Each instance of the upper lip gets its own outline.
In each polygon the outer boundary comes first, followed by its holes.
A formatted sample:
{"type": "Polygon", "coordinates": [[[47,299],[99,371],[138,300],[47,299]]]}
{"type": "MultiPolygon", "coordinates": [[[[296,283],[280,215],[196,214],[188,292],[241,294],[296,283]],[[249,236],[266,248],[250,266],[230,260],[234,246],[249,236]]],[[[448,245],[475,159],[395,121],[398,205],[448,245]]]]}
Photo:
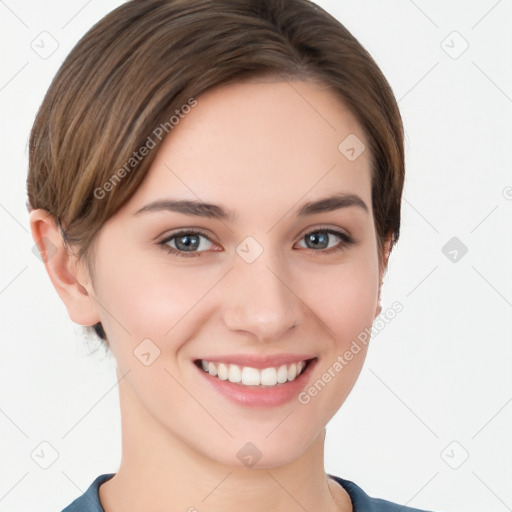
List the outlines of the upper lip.
{"type": "Polygon", "coordinates": [[[234,354],[206,357],[200,358],[209,362],[218,363],[224,363],[261,369],[269,367],[277,367],[286,364],[296,363],[314,358],[315,355],[283,353],[282,354],[268,355],[264,356],[258,355],[244,354],[234,355],[234,354]]]}

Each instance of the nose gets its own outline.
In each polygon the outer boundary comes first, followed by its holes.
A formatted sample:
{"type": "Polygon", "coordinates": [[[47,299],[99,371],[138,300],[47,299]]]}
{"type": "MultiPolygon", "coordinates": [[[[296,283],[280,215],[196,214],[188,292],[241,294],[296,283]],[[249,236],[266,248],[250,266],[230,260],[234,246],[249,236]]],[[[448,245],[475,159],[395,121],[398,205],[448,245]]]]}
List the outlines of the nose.
{"type": "Polygon", "coordinates": [[[250,333],[262,342],[269,342],[282,340],[292,328],[300,325],[304,318],[304,305],[294,290],[294,282],[290,274],[279,262],[277,258],[271,256],[269,251],[264,251],[254,262],[248,263],[238,256],[235,260],[234,267],[226,278],[222,292],[223,314],[225,324],[230,330],[250,333]]]}

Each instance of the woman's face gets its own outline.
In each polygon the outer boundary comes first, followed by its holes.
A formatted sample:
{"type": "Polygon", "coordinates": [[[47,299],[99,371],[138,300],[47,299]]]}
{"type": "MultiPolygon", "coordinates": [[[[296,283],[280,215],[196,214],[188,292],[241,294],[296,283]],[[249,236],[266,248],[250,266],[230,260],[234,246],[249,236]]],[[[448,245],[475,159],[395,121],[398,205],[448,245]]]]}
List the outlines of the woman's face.
{"type": "MultiPolygon", "coordinates": [[[[358,376],[366,354],[366,345],[353,346],[358,334],[371,326],[378,309],[379,276],[378,255],[371,199],[370,157],[364,133],[355,118],[333,93],[311,82],[237,83],[215,89],[197,98],[197,105],[179,121],[168,138],[151,151],[159,151],[147,177],[132,199],[104,225],[96,244],[94,288],[88,285],[117,363],[122,404],[137,412],[141,437],[151,432],[163,432],[205,457],[231,465],[245,464],[243,455],[261,456],[258,467],[280,466],[297,458],[307,449],[346,399],[358,376]],[[276,367],[261,373],[243,369],[246,378],[294,378],[279,367],[286,363],[315,358],[298,379],[263,388],[233,383],[208,374],[196,363],[201,360],[230,363],[259,368],[276,367]],[[153,202],[190,202],[165,208],[149,207],[153,202]]],[[[224,378],[231,366],[217,368],[224,378]]],[[[230,371],[236,381],[236,368],[230,371]]]]}

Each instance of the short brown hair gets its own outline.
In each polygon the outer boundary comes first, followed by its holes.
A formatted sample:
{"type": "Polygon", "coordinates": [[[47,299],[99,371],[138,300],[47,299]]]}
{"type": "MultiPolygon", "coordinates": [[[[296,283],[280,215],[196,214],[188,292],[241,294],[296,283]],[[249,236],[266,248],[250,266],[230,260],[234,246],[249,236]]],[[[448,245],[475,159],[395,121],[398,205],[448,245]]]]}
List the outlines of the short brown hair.
{"type": "MultiPolygon", "coordinates": [[[[68,247],[78,247],[77,258],[85,260],[93,278],[94,270],[91,261],[96,236],[105,222],[134,194],[145,177],[156,154],[153,150],[137,162],[104,198],[98,200],[97,191],[144,145],[157,127],[169,122],[170,116],[193,98],[214,87],[261,76],[317,80],[330,88],[353,112],[365,131],[372,160],[372,199],[380,262],[385,238],[390,237],[392,247],[399,238],[401,202],[405,171],[402,122],[398,106],[390,86],[371,56],[340,22],[310,0],[132,0],[115,9],[91,28],[71,51],[51,83],[32,128],[29,144],[29,168],[27,180],[28,208],[43,208],[53,216],[68,247]]],[[[95,332],[109,345],[102,324],[94,325],[95,332]]]]}

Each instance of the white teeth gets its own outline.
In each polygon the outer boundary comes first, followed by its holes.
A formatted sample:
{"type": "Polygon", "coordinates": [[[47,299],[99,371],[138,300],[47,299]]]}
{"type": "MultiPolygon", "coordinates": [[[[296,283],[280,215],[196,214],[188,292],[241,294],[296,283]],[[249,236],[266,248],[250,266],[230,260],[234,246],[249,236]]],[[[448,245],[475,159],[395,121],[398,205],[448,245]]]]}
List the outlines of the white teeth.
{"type": "Polygon", "coordinates": [[[278,367],[271,367],[260,370],[252,367],[240,367],[239,365],[220,363],[215,363],[204,360],[201,360],[201,367],[212,376],[216,376],[222,380],[228,380],[233,383],[238,383],[248,386],[273,386],[294,380],[299,376],[306,365],[305,361],[294,363],[288,365],[284,364],[278,367]]]}
{"type": "Polygon", "coordinates": [[[244,367],[242,371],[242,384],[247,385],[260,385],[261,379],[259,370],[252,368],[248,367],[244,367]]]}
{"type": "Polygon", "coordinates": [[[208,371],[211,375],[216,376],[217,376],[217,366],[213,363],[209,362],[208,365],[208,371]]]}
{"type": "Polygon", "coordinates": [[[283,383],[287,381],[288,379],[288,371],[286,365],[281,365],[283,366],[280,366],[277,372],[277,380],[279,383],[283,383]]]}
{"type": "Polygon", "coordinates": [[[260,374],[261,383],[262,385],[271,386],[276,385],[278,381],[277,378],[277,372],[275,368],[265,368],[259,372],[260,374]]]}
{"type": "Polygon", "coordinates": [[[241,382],[242,378],[242,372],[239,366],[235,365],[229,365],[228,380],[233,383],[237,383],[241,382]]]}
{"type": "Polygon", "coordinates": [[[227,380],[228,378],[228,368],[226,364],[220,363],[219,365],[218,363],[217,370],[218,374],[217,375],[219,379],[223,380],[227,380]]]}

